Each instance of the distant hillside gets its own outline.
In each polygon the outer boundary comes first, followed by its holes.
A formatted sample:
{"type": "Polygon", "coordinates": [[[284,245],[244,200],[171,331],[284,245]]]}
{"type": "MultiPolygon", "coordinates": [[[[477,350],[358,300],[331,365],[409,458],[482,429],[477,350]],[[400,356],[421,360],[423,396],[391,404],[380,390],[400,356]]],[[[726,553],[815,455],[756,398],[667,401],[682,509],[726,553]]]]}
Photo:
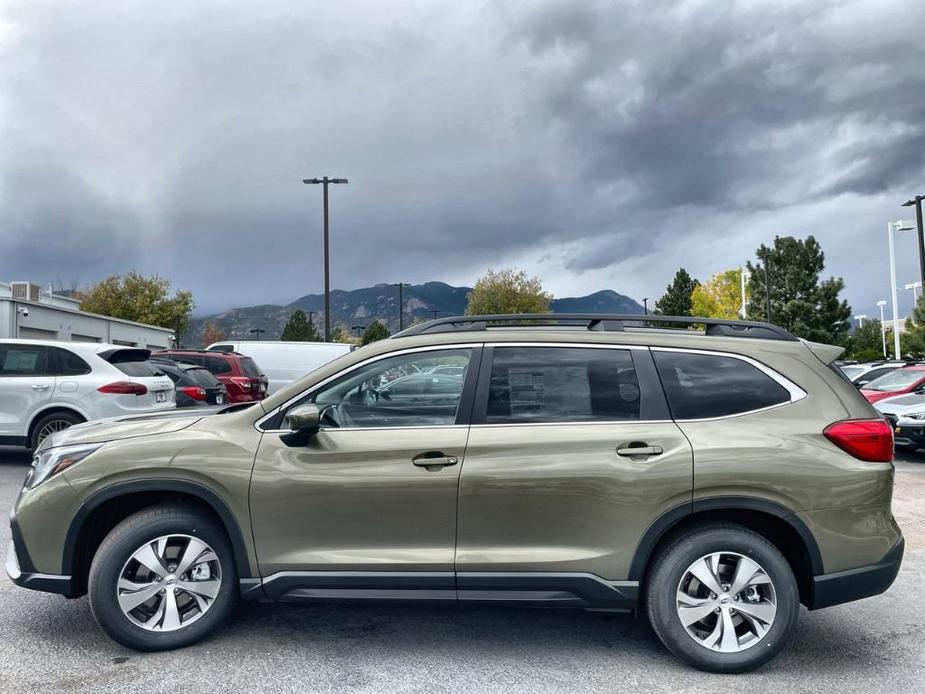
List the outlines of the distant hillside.
{"type": "MultiPolygon", "coordinates": [[[[225,312],[193,319],[184,341],[185,346],[199,345],[203,322],[212,321],[232,339],[245,340],[254,338],[249,332],[254,327],[267,330],[262,339],[278,339],[281,332],[292,311],[298,308],[314,313],[313,319],[319,330],[323,330],[323,294],[310,294],[302,297],[285,306],[272,304],[235,308],[225,312]]],[[[357,325],[367,325],[375,319],[383,321],[393,333],[398,329],[398,288],[388,284],[378,284],[374,286],[347,291],[334,289],[331,293],[332,325],[349,329],[357,325]]],[[[428,282],[423,284],[407,286],[403,289],[404,315],[405,327],[416,321],[433,319],[436,315],[440,317],[464,314],[470,287],[456,287],[440,282],[428,282]]],[[[554,312],[585,312],[641,314],[644,308],[632,299],[611,290],[603,290],[587,296],[553,299],[551,307],[554,312]]]]}

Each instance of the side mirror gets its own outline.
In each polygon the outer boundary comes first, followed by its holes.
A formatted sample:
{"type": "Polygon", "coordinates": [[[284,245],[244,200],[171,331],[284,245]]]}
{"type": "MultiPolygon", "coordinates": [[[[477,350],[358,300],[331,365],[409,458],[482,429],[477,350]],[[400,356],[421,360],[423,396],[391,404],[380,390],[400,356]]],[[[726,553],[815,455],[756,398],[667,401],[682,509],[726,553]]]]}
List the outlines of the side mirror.
{"type": "Polygon", "coordinates": [[[866,379],[863,379],[856,382],[856,387],[860,389],[861,388],[863,388],[866,384],[870,382],[870,381],[866,379]]]}
{"type": "Polygon", "coordinates": [[[312,434],[317,433],[320,428],[320,422],[321,414],[319,408],[313,404],[305,404],[292,409],[284,416],[284,426],[293,433],[312,434]]]}

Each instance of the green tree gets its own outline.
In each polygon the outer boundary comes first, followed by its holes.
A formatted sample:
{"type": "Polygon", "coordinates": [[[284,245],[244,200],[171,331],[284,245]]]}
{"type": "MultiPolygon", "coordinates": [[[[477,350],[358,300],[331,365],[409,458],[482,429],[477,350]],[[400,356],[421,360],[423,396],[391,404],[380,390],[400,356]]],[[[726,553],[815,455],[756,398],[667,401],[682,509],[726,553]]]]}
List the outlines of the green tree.
{"type": "Polygon", "coordinates": [[[281,340],[286,341],[319,341],[320,337],[312,322],[310,322],[307,315],[303,309],[296,309],[291,314],[281,334],[281,340]]]}
{"type": "Polygon", "coordinates": [[[364,333],[361,340],[361,345],[366,345],[372,342],[384,339],[389,337],[391,333],[390,332],[383,323],[377,320],[369,324],[364,333]]]}
{"type": "Polygon", "coordinates": [[[730,319],[740,318],[741,304],[741,281],[742,269],[736,268],[718,273],[703,283],[698,283],[694,288],[691,295],[692,313],[696,316],[730,319]]]}
{"type": "Polygon", "coordinates": [[[89,312],[173,329],[181,335],[186,331],[194,304],[191,292],[178,290],[170,297],[171,281],[156,275],[146,277],[134,272],[122,276],[113,275],[79,293],[82,310],[89,312]]]}
{"type": "Polygon", "coordinates": [[[699,284],[698,280],[692,278],[684,268],[679,268],[674,277],[673,281],[667,286],[665,294],[655,302],[655,313],[670,316],[692,316],[692,293],[699,284]]]}
{"type": "Polygon", "coordinates": [[[504,269],[497,271],[490,269],[485,275],[477,280],[473,288],[467,295],[468,303],[465,314],[472,315],[521,313],[548,313],[552,295],[544,291],[540,280],[535,277],[528,277],[524,270],[504,269]]]}
{"type": "Polygon", "coordinates": [[[863,361],[873,361],[883,358],[883,346],[881,334],[881,323],[879,319],[865,320],[863,324],[858,327],[848,340],[846,351],[846,357],[863,361]]]}
{"type": "Polygon", "coordinates": [[[765,259],[769,268],[769,272],[772,322],[803,338],[814,341],[844,345],[850,325],[851,309],[847,302],[838,298],[845,285],[841,278],[819,279],[824,267],[824,253],[813,235],[803,240],[788,236],[775,238],[772,249],[763,244],[755,251],[759,262],[747,264],[750,275],[748,286],[749,301],[747,311],[749,317],[756,320],[766,320],[765,259]]]}
{"type": "Polygon", "coordinates": [[[331,342],[340,343],[346,343],[350,342],[348,334],[345,331],[341,326],[335,326],[331,331],[330,338],[331,342]]]}
{"type": "Polygon", "coordinates": [[[912,356],[919,359],[925,356],[925,295],[919,297],[912,314],[906,320],[903,333],[900,335],[901,351],[902,356],[912,356]]]}

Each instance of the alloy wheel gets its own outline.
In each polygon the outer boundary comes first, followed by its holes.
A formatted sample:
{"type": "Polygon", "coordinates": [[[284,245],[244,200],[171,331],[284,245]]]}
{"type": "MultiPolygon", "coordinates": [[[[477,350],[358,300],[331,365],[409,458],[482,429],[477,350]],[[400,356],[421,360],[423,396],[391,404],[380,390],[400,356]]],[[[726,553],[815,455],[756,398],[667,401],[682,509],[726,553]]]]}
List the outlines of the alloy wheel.
{"type": "Polygon", "coordinates": [[[777,613],[777,599],[773,582],[763,567],[750,558],[736,552],[717,552],[702,557],[691,564],[684,573],[678,587],[676,606],[678,616],[688,635],[700,645],[713,651],[728,653],[741,652],[754,646],[765,636],[773,624],[777,613]]]}
{"type": "Polygon", "coordinates": [[[146,630],[159,632],[172,631],[188,626],[202,617],[210,608],[219,594],[222,576],[221,563],[212,548],[195,536],[171,534],[159,537],[139,547],[124,565],[117,582],[116,597],[123,614],[134,624],[146,630]]]}
{"type": "Polygon", "coordinates": [[[72,423],[66,420],[56,420],[58,419],[47,422],[39,431],[37,441],[40,444],[46,438],[52,434],[62,431],[72,426],[72,423]]]}

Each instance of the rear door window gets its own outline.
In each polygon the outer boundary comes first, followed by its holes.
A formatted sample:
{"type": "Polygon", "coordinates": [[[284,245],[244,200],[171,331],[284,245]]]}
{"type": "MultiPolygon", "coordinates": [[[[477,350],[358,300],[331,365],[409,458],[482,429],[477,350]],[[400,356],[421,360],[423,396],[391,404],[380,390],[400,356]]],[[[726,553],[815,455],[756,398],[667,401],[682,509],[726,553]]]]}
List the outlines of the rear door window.
{"type": "Polygon", "coordinates": [[[629,350],[560,347],[496,347],[493,354],[485,422],[500,424],[638,420],[640,411],[640,387],[629,350]]]}
{"type": "Polygon", "coordinates": [[[211,388],[216,386],[220,383],[213,374],[204,368],[190,368],[185,371],[185,375],[195,384],[205,388],[211,388]]]}
{"type": "Polygon", "coordinates": [[[23,377],[53,376],[49,358],[49,348],[41,345],[33,345],[23,344],[11,345],[0,345],[0,377],[23,377]]]}
{"type": "Polygon", "coordinates": [[[703,419],[727,416],[759,410],[791,401],[790,392],[770,376],[749,362],[730,356],[694,353],[652,350],[653,355],[667,398],[672,415],[676,419],[703,419]]]}

